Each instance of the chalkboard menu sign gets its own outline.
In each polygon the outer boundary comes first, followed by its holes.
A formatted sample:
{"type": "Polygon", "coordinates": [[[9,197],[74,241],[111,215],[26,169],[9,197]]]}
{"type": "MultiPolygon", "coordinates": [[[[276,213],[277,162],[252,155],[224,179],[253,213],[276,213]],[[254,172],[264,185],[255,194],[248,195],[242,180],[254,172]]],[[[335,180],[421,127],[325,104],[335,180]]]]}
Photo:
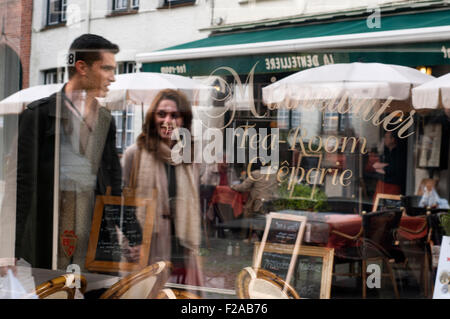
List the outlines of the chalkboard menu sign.
{"type": "Polygon", "coordinates": [[[147,265],[150,249],[156,204],[156,190],[154,190],[152,199],[148,199],[131,197],[109,196],[97,196],[94,214],[86,259],[86,268],[91,271],[112,272],[116,272],[120,270],[129,271],[137,270],[143,268],[147,265]],[[140,249],[138,261],[131,261],[125,258],[126,254],[124,246],[132,247],[140,245],[140,249]]]}
{"type": "MultiPolygon", "coordinates": [[[[330,298],[334,250],[332,248],[308,246],[301,246],[298,256],[295,263],[292,279],[290,284],[294,288],[301,298],[324,299],[330,298]]],[[[264,253],[263,251],[260,267],[275,274],[281,278],[286,278],[290,265],[293,247],[288,245],[270,244],[266,243],[264,253]]],[[[254,264],[256,264],[257,257],[260,247],[260,243],[255,243],[254,258],[254,264]]]]}
{"type": "Polygon", "coordinates": [[[256,261],[256,267],[259,268],[265,252],[265,244],[271,244],[286,245],[291,248],[289,266],[286,275],[281,277],[285,279],[288,284],[292,276],[299,248],[301,244],[307,220],[306,216],[302,216],[287,214],[271,213],[267,215],[265,231],[259,249],[256,261]]]}
{"type": "Polygon", "coordinates": [[[270,228],[268,232],[267,238],[267,242],[284,244],[288,244],[295,245],[297,238],[299,233],[300,227],[303,221],[289,220],[285,220],[273,218],[271,222],[270,228]]]}
{"type": "Polygon", "coordinates": [[[378,193],[376,196],[372,211],[377,211],[389,209],[398,209],[402,207],[401,195],[397,195],[385,194],[378,193]]]}

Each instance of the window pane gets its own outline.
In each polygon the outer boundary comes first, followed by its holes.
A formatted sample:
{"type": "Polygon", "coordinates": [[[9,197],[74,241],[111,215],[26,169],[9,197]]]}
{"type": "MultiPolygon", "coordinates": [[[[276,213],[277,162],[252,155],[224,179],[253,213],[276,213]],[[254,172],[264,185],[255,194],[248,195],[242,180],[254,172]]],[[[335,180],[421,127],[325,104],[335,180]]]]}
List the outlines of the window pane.
{"type": "Polygon", "coordinates": [[[126,139],[126,147],[127,147],[133,144],[134,143],[134,139],[133,136],[134,136],[133,132],[127,132],[126,139]]]}
{"type": "Polygon", "coordinates": [[[297,109],[294,109],[292,112],[292,127],[298,127],[300,125],[301,121],[301,111],[297,109]]]}
{"type": "Polygon", "coordinates": [[[61,21],[66,21],[67,2],[67,0],[61,0],[61,21]]]}
{"type": "Polygon", "coordinates": [[[127,68],[126,73],[133,73],[135,69],[135,63],[131,62],[130,61],[127,65],[127,68]]]}
{"type": "Polygon", "coordinates": [[[277,114],[278,126],[280,128],[289,128],[289,110],[283,109],[279,109],[277,114]]]}
{"type": "Polygon", "coordinates": [[[127,130],[132,130],[133,128],[133,118],[132,116],[128,116],[127,119],[127,130]]]}
{"type": "Polygon", "coordinates": [[[48,12],[48,24],[50,25],[59,23],[60,7],[59,9],[60,2],[57,0],[51,0],[49,1],[48,12]]]}
{"type": "Polygon", "coordinates": [[[114,10],[122,10],[127,8],[127,0],[115,0],[114,3],[114,10]]]}
{"type": "Polygon", "coordinates": [[[57,70],[55,69],[50,70],[44,71],[44,84],[51,84],[58,83],[57,70]]]}
{"type": "Polygon", "coordinates": [[[116,134],[116,146],[117,148],[121,148],[122,146],[122,133],[118,132],[116,134]]]}

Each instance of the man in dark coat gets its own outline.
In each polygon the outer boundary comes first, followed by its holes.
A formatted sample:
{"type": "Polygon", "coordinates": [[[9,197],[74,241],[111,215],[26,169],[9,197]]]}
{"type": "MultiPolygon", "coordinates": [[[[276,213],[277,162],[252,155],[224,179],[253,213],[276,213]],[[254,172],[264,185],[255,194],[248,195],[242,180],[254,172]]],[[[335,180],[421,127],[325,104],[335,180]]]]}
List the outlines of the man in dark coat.
{"type": "MultiPolygon", "coordinates": [[[[53,237],[55,233],[53,215],[55,205],[54,200],[55,190],[59,194],[58,209],[58,268],[64,268],[71,263],[79,263],[83,269],[92,218],[94,195],[105,194],[110,187],[113,195],[121,195],[121,168],[115,145],[116,139],[116,128],[112,116],[106,109],[99,106],[96,97],[105,97],[110,83],[114,81],[115,55],[119,50],[118,46],[99,36],[91,34],[85,34],[74,40],[70,49],[69,80],[60,92],[32,103],[24,110],[19,119],[18,153],[17,166],[16,257],[22,257],[34,267],[41,268],[52,268],[53,237]],[[55,188],[55,145],[58,150],[56,169],[59,175],[58,184],[55,188]],[[63,235],[70,235],[65,243],[70,245],[65,246],[63,235]],[[58,113],[61,120],[57,122],[58,113]]],[[[139,244],[130,242],[131,246],[139,244]]]]}

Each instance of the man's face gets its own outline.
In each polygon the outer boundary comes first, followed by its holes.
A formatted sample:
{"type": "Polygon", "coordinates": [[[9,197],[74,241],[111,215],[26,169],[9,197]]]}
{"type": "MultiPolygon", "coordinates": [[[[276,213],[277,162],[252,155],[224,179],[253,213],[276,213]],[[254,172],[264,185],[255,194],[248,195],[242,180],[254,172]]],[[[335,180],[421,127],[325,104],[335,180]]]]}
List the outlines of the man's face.
{"type": "Polygon", "coordinates": [[[115,56],[114,53],[108,52],[100,52],[101,59],[93,62],[91,66],[88,66],[86,77],[86,90],[92,91],[96,97],[105,97],[108,91],[109,91],[108,87],[111,83],[115,81],[114,73],[116,68],[115,56]]]}
{"type": "Polygon", "coordinates": [[[396,146],[396,141],[394,137],[391,132],[386,132],[384,136],[384,141],[385,145],[389,148],[392,148],[396,146]]]}

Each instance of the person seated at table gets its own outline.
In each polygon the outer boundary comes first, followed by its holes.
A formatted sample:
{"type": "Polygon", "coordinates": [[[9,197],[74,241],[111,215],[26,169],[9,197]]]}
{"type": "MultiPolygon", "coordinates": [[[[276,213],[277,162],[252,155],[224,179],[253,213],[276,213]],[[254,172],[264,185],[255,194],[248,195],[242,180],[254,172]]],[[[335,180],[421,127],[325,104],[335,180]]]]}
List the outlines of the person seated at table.
{"type": "Polygon", "coordinates": [[[212,197],[216,186],[229,186],[239,180],[233,167],[230,166],[226,161],[226,157],[224,154],[223,159],[223,163],[214,163],[210,164],[202,165],[200,169],[200,193],[202,210],[203,212],[207,210],[212,197]]]}
{"type": "Polygon", "coordinates": [[[218,186],[216,185],[225,186],[231,186],[234,182],[239,180],[233,167],[229,165],[226,161],[226,157],[224,154],[222,163],[217,163],[207,164],[201,167],[200,176],[201,185],[207,185],[218,186]]]}
{"type": "Polygon", "coordinates": [[[436,190],[437,188],[438,180],[429,178],[426,178],[421,181],[416,195],[421,196],[419,203],[419,207],[423,207],[438,208],[448,209],[449,205],[447,200],[439,196],[436,190]]]}
{"type": "MultiPolygon", "coordinates": [[[[234,190],[242,193],[247,192],[249,193],[248,198],[243,208],[243,216],[245,219],[250,218],[255,214],[264,214],[263,207],[264,202],[269,201],[275,198],[278,187],[278,184],[276,174],[276,170],[271,169],[271,166],[264,166],[259,162],[252,165],[251,171],[243,182],[239,184],[233,185],[230,187],[234,190]]],[[[243,235],[246,236],[247,229],[243,228],[243,235]]]]}

